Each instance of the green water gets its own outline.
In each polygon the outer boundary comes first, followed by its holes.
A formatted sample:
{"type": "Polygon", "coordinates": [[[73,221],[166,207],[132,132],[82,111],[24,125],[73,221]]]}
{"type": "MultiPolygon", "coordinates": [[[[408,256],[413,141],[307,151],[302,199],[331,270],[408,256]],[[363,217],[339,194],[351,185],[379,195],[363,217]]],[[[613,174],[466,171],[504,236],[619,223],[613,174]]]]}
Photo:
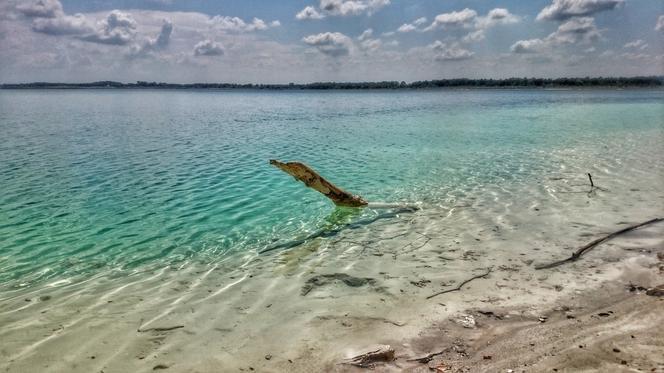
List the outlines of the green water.
{"type": "Polygon", "coordinates": [[[551,153],[570,150],[590,160],[620,152],[605,145],[644,139],[664,140],[664,91],[634,90],[551,91],[531,90],[300,92],[218,91],[189,91],[35,90],[0,92],[0,292],[62,281],[80,281],[96,273],[124,274],[167,265],[183,266],[193,262],[210,263],[308,235],[312,231],[380,213],[369,208],[357,213],[335,211],[333,204],[268,164],[269,159],[305,161],[340,186],[373,201],[404,201],[432,205],[452,205],[481,192],[487,185],[516,185],[534,181],[561,167],[551,153]]]}

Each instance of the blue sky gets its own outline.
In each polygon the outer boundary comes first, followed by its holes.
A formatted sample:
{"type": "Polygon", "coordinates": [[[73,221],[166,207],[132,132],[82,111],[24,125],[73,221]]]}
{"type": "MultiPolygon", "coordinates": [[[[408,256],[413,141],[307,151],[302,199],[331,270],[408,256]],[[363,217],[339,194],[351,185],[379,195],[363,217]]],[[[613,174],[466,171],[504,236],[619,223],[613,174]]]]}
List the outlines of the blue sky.
{"type": "Polygon", "coordinates": [[[155,0],[6,0],[0,6],[0,82],[38,81],[149,80],[176,82],[258,82],[277,83],[318,81],[415,80],[460,77],[502,77],[521,76],[554,77],[562,76],[664,75],[664,0],[532,0],[528,1],[432,0],[313,0],[269,1],[155,0]]]}

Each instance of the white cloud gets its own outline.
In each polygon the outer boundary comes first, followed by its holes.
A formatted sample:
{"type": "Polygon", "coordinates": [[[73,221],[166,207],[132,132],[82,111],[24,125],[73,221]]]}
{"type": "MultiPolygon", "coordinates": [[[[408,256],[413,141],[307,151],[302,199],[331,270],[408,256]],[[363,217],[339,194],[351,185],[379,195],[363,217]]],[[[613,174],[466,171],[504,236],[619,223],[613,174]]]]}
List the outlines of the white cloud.
{"type": "Polygon", "coordinates": [[[566,44],[589,44],[596,40],[601,36],[601,32],[596,26],[592,17],[574,17],[561,24],[556,31],[550,34],[545,39],[538,39],[520,40],[513,44],[510,49],[514,53],[534,53],[543,51],[558,46],[566,44]]]}
{"type": "Polygon", "coordinates": [[[623,0],[553,0],[552,4],[544,8],[537,16],[537,20],[549,20],[562,21],[572,17],[583,16],[589,16],[602,11],[611,10],[624,2],[623,0]]]}
{"type": "Polygon", "coordinates": [[[373,29],[370,28],[365,30],[362,33],[357,39],[361,41],[369,39],[373,34],[373,29]]]}
{"type": "Polygon", "coordinates": [[[382,45],[382,41],[379,39],[373,39],[369,38],[369,39],[362,40],[360,44],[360,48],[365,51],[372,52],[378,50],[382,45]]]}
{"type": "Polygon", "coordinates": [[[428,31],[440,28],[451,27],[471,27],[477,16],[477,11],[467,8],[460,11],[453,11],[448,13],[444,13],[437,15],[431,25],[424,30],[428,31]]]}
{"type": "Polygon", "coordinates": [[[223,16],[217,15],[210,20],[210,23],[214,29],[219,30],[233,32],[248,32],[265,30],[271,27],[281,26],[279,21],[273,21],[269,26],[261,19],[257,18],[253,18],[251,22],[246,22],[238,17],[223,16]]]}
{"type": "Polygon", "coordinates": [[[534,53],[539,52],[544,48],[545,44],[544,40],[540,39],[531,39],[527,40],[522,40],[518,41],[511,46],[510,50],[514,53],[534,53]]]}
{"type": "Polygon", "coordinates": [[[194,47],[194,56],[219,56],[224,54],[225,52],[223,45],[217,42],[207,39],[197,43],[194,47]]]}
{"type": "Polygon", "coordinates": [[[411,22],[413,23],[405,23],[400,26],[397,30],[397,32],[404,33],[406,33],[414,31],[423,31],[418,29],[418,25],[419,27],[427,22],[427,18],[425,17],[421,17],[411,22]]]}
{"type": "Polygon", "coordinates": [[[658,18],[655,28],[655,31],[664,31],[664,15],[660,15],[658,18]]]}
{"type": "Polygon", "coordinates": [[[141,45],[137,45],[133,46],[130,55],[133,56],[140,56],[144,55],[149,52],[164,49],[169,45],[171,36],[173,29],[173,24],[169,19],[164,19],[159,33],[157,37],[153,39],[149,39],[141,45]]]}
{"type": "Polygon", "coordinates": [[[306,7],[296,14],[295,18],[299,20],[314,20],[323,19],[325,16],[317,11],[313,6],[306,6],[306,7]]]}
{"type": "Polygon", "coordinates": [[[307,44],[315,47],[322,53],[329,56],[336,57],[344,56],[349,54],[352,44],[352,40],[347,36],[338,32],[326,32],[307,36],[303,38],[302,41],[307,44]]]}
{"type": "Polygon", "coordinates": [[[437,29],[444,29],[453,27],[458,28],[475,29],[468,33],[462,40],[465,42],[473,42],[483,40],[485,36],[485,30],[498,25],[503,25],[516,23],[520,21],[519,17],[510,13],[506,8],[496,8],[491,10],[484,16],[479,16],[477,12],[473,9],[465,8],[465,9],[437,15],[431,25],[422,31],[429,31],[437,29]]]}
{"type": "Polygon", "coordinates": [[[63,9],[61,4],[59,0],[36,0],[38,1],[30,2],[27,4],[21,4],[15,7],[20,13],[27,17],[54,18],[58,16],[63,14],[63,9]]]}
{"type": "Polygon", "coordinates": [[[489,28],[497,25],[501,25],[518,23],[520,19],[515,15],[510,13],[507,9],[503,8],[495,8],[490,11],[486,16],[482,17],[478,17],[476,27],[483,29],[489,28]]]}
{"type": "Polygon", "coordinates": [[[413,31],[414,31],[418,28],[415,25],[406,23],[406,24],[401,25],[397,30],[397,32],[403,33],[407,33],[413,31]]]}
{"type": "Polygon", "coordinates": [[[463,48],[457,43],[448,44],[437,40],[428,46],[434,53],[434,59],[437,61],[453,61],[470,59],[475,54],[468,50],[463,48]]]}
{"type": "Polygon", "coordinates": [[[623,47],[624,48],[630,48],[642,50],[647,48],[648,46],[648,44],[644,41],[640,39],[630,42],[626,43],[623,47]]]}
{"type": "Polygon", "coordinates": [[[319,8],[330,15],[341,16],[345,16],[360,15],[366,13],[370,15],[382,8],[390,4],[390,0],[320,0],[319,8]]]}
{"type": "Polygon", "coordinates": [[[575,17],[565,22],[559,26],[556,32],[548,36],[548,39],[556,43],[567,44],[580,42],[585,43],[589,43],[600,37],[600,32],[595,25],[593,17],[575,17]]]}
{"type": "Polygon", "coordinates": [[[426,23],[427,22],[427,18],[425,17],[421,17],[412,22],[414,25],[419,26],[426,23]]]}
{"type": "Polygon", "coordinates": [[[479,29],[466,34],[462,39],[462,41],[466,43],[477,42],[483,40],[485,37],[485,33],[484,29],[479,29]]]}
{"type": "Polygon", "coordinates": [[[32,27],[33,31],[50,35],[77,35],[91,33],[95,30],[83,14],[76,14],[72,16],[61,14],[53,18],[37,18],[33,20],[32,27]]]}
{"type": "Polygon", "coordinates": [[[136,22],[130,14],[122,12],[118,10],[113,10],[107,17],[107,18],[98,23],[99,28],[93,33],[81,36],[80,39],[86,41],[102,44],[117,45],[125,45],[131,42],[134,38],[136,34],[136,22]]]}

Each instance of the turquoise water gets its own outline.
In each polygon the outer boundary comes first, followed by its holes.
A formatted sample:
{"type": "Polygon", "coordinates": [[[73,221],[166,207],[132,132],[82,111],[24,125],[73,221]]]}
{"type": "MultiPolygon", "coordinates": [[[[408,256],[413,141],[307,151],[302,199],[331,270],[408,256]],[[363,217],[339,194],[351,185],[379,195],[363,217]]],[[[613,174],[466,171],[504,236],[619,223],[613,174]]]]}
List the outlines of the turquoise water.
{"type": "Polygon", "coordinates": [[[304,236],[312,231],[380,213],[369,208],[359,212],[335,210],[331,203],[267,163],[269,159],[305,161],[338,185],[371,201],[419,201],[423,206],[454,204],[478,193],[487,185],[513,185],[535,181],[559,168],[551,153],[567,149],[582,149],[587,158],[612,152],[605,144],[640,136],[661,141],[664,128],[664,91],[635,90],[631,91],[594,90],[586,91],[496,90],[315,92],[193,91],[37,90],[31,91],[0,91],[0,290],[23,288],[66,279],[77,281],[100,271],[120,275],[149,268],[195,262],[209,263],[304,236]]]}

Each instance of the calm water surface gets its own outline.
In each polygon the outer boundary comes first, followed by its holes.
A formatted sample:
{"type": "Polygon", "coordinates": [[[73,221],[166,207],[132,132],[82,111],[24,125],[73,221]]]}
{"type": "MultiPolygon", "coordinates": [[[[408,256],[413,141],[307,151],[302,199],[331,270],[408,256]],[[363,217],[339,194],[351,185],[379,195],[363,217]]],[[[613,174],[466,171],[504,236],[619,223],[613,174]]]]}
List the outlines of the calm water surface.
{"type": "Polygon", "coordinates": [[[358,214],[335,210],[333,204],[268,164],[270,158],[305,161],[340,186],[373,201],[405,201],[433,205],[453,205],[482,191],[483,186],[501,184],[506,188],[540,179],[561,167],[560,160],[550,157],[553,152],[573,150],[592,161],[592,157],[620,151],[605,144],[664,139],[664,91],[634,90],[553,91],[527,90],[307,92],[193,91],[30,90],[0,92],[0,292],[47,284],[79,281],[94,273],[107,272],[117,276],[166,265],[185,265],[193,261],[209,263],[249,251],[255,251],[351,220],[379,213],[368,208],[358,214]]]}

